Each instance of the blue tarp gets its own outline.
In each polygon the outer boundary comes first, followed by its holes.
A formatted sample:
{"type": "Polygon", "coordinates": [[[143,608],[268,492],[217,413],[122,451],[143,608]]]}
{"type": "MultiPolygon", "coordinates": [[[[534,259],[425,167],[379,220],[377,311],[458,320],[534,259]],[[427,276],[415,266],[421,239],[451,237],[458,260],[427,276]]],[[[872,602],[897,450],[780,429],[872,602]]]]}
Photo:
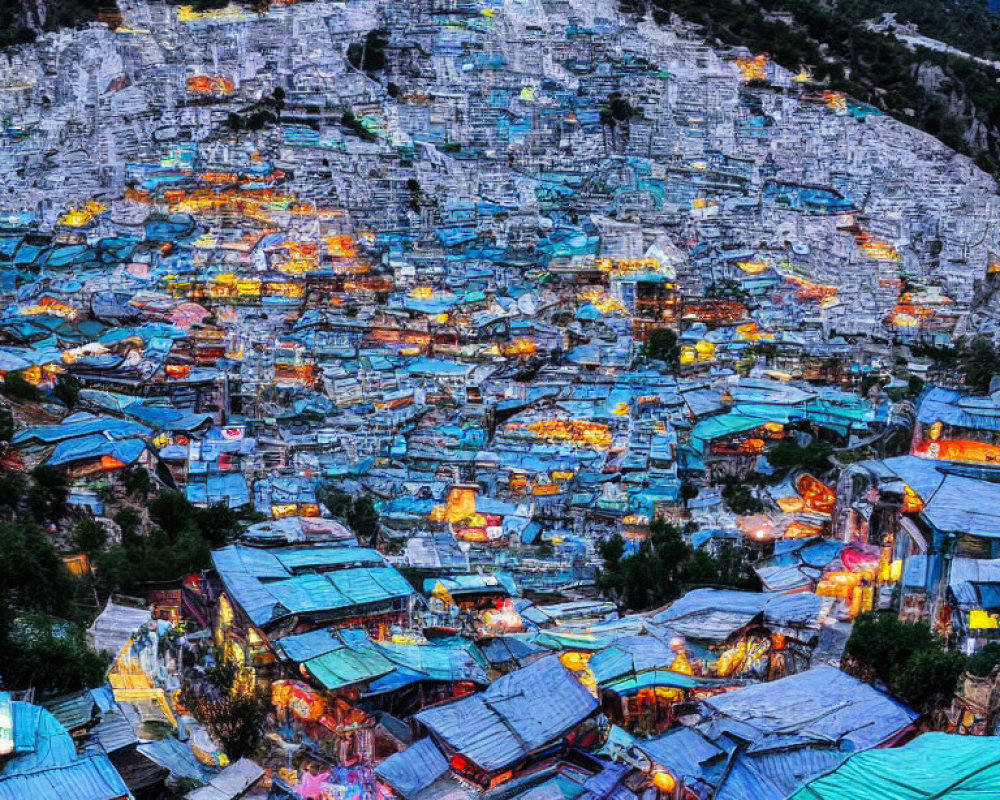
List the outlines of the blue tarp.
{"type": "Polygon", "coordinates": [[[127,465],[134,463],[146,449],[144,440],[131,438],[116,441],[98,433],[67,440],[59,443],[45,463],[52,466],[58,466],[107,456],[127,465]]]}

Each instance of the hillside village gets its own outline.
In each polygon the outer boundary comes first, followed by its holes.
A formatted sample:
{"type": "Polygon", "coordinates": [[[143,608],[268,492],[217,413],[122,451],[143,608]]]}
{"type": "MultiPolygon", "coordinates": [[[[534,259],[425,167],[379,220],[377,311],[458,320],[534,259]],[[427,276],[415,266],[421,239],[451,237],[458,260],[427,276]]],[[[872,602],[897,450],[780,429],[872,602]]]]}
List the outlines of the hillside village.
{"type": "Polygon", "coordinates": [[[0,577],[9,609],[0,616],[0,797],[368,800],[705,800],[843,798],[858,784],[945,798],[986,790],[1000,777],[1000,501],[1000,199],[994,179],[936,140],[764,53],[707,45],[695,25],[636,20],[609,0],[324,0],[216,8],[121,0],[121,17],[0,51],[0,577]]]}

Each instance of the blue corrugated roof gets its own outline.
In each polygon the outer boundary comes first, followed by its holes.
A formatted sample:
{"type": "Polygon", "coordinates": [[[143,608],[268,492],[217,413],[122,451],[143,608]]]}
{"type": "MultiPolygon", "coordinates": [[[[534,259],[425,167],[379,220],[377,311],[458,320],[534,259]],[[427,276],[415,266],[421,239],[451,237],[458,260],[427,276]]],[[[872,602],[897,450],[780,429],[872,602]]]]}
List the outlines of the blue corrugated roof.
{"type": "Polygon", "coordinates": [[[255,625],[264,625],[295,613],[334,611],[406,597],[413,593],[412,587],[394,568],[387,566],[376,551],[363,548],[343,547],[261,549],[242,545],[234,545],[212,552],[213,562],[230,596],[246,613],[255,625]]]}
{"type": "Polygon", "coordinates": [[[703,701],[708,707],[721,716],[748,724],[762,737],[767,734],[796,731],[808,738],[825,742],[845,740],[858,749],[874,747],[888,740],[911,723],[918,716],[914,712],[863,682],[831,667],[818,667],[805,672],[771,682],[744,687],[703,701]]]}
{"type": "Polygon", "coordinates": [[[128,788],[105,754],[89,754],[78,756],[72,738],[51,713],[42,707],[14,701],[12,705],[15,747],[13,755],[6,759],[0,772],[0,800],[27,800],[31,798],[62,798],[66,800],[107,800],[130,796],[128,788]]]}
{"type": "Polygon", "coordinates": [[[540,659],[528,666],[499,678],[483,692],[449,703],[425,709],[416,715],[416,719],[447,744],[487,771],[494,771],[517,763],[534,751],[558,739],[590,715],[599,705],[593,695],[552,656],[540,659]]]}
{"type": "Polygon", "coordinates": [[[948,425],[969,429],[993,431],[1000,431],[1000,409],[991,396],[975,396],[963,395],[959,392],[941,387],[934,387],[926,392],[920,400],[917,413],[918,421],[924,424],[932,424],[939,421],[948,425]]]}
{"type": "Polygon", "coordinates": [[[403,751],[390,756],[375,769],[376,775],[402,797],[408,800],[449,771],[448,761],[429,737],[418,741],[403,751]]]}

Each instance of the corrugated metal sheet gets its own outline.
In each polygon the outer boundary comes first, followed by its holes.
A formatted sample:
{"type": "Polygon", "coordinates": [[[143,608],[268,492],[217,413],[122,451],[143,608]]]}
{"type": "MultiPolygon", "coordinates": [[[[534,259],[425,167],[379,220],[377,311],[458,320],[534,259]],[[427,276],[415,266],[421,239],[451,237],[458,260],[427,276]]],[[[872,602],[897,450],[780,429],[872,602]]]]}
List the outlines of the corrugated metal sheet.
{"type": "Polygon", "coordinates": [[[865,683],[829,666],[817,668],[772,682],[745,687],[704,700],[705,705],[718,714],[750,725],[762,734],[795,731],[804,736],[826,741],[846,740],[859,750],[878,745],[909,725],[918,715],[865,683]]]}
{"type": "Polygon", "coordinates": [[[449,770],[448,762],[429,737],[416,742],[404,751],[394,754],[380,764],[375,771],[377,776],[406,800],[411,800],[416,794],[430,785],[449,770]]]}
{"type": "Polygon", "coordinates": [[[92,733],[103,751],[107,753],[112,753],[131,746],[137,743],[138,739],[128,719],[123,714],[111,712],[104,715],[99,724],[93,729],[92,733]]]}
{"type": "Polygon", "coordinates": [[[344,646],[304,663],[305,669],[329,691],[369,681],[391,673],[395,667],[384,656],[372,648],[356,650],[344,646]]]}
{"type": "Polygon", "coordinates": [[[231,599],[241,607],[256,625],[264,625],[289,614],[335,610],[406,597],[413,593],[412,587],[394,568],[384,565],[384,559],[375,551],[363,548],[346,547],[261,549],[242,545],[234,545],[212,552],[213,562],[231,599]]]}
{"type": "MultiPolygon", "coordinates": [[[[810,780],[835,768],[847,758],[848,753],[842,751],[835,745],[796,748],[755,756],[739,752],[734,758],[712,800],[745,800],[750,797],[759,800],[781,800],[810,780]]],[[[866,787],[863,796],[885,800],[882,796],[869,794],[866,787]]],[[[856,792],[859,787],[855,787],[855,797],[862,796],[856,792]]]]}
{"type": "Polygon", "coordinates": [[[139,744],[137,749],[145,757],[151,761],[165,768],[176,778],[187,778],[203,783],[208,781],[208,774],[204,766],[197,760],[188,744],[184,743],[173,737],[167,737],[161,740],[146,742],[139,744]]]}
{"type": "Polygon", "coordinates": [[[226,768],[211,780],[208,784],[185,795],[188,800],[233,800],[241,795],[261,780],[265,772],[255,763],[247,758],[243,758],[226,768]]]}
{"type": "Polygon", "coordinates": [[[147,608],[143,609],[117,604],[110,599],[105,608],[88,630],[88,639],[95,650],[107,652],[117,657],[134,633],[151,620],[152,612],[147,608]]]}
{"type": "Polygon", "coordinates": [[[89,689],[73,693],[49,700],[42,704],[56,719],[61,725],[69,730],[83,727],[91,723],[99,708],[89,689]]]}
{"type": "Polygon", "coordinates": [[[13,755],[4,761],[0,775],[0,800],[28,800],[54,798],[61,800],[107,800],[130,796],[127,787],[105,754],[95,753],[78,756],[72,738],[51,713],[42,707],[16,701],[13,706],[15,750],[13,755]]]}
{"type": "Polygon", "coordinates": [[[704,779],[710,766],[718,763],[725,758],[725,751],[715,745],[696,730],[689,728],[678,728],[658,737],[636,741],[636,746],[646,754],[654,764],[666,769],[676,776],[690,783],[704,779]]]}
{"type": "Polygon", "coordinates": [[[129,790],[106,756],[102,755],[87,756],[68,764],[50,767],[36,772],[0,776],[0,800],[45,800],[56,797],[62,800],[113,800],[130,797],[129,790]]]}
{"type": "Polygon", "coordinates": [[[597,700],[561,665],[556,657],[546,657],[498,679],[486,691],[443,705],[426,709],[415,717],[435,735],[489,772],[517,762],[531,752],[559,738],[597,709],[597,700]]]}

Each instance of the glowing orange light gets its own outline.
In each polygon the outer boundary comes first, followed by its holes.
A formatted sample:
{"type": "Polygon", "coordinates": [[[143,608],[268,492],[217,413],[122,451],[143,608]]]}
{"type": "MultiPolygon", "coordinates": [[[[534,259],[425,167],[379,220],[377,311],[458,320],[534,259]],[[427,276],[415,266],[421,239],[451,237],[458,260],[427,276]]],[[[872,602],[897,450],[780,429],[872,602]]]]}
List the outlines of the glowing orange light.
{"type": "Polygon", "coordinates": [[[612,436],[608,427],[601,424],[583,420],[563,419],[554,419],[535,422],[528,425],[527,429],[539,438],[566,441],[578,446],[588,445],[596,449],[603,450],[610,448],[612,441],[612,436]]]}
{"type": "Polygon", "coordinates": [[[657,770],[652,773],[652,782],[654,787],[663,792],[672,792],[676,786],[676,780],[670,772],[663,770],[657,770]]]}
{"type": "Polygon", "coordinates": [[[767,70],[768,60],[767,56],[763,54],[759,54],[752,59],[741,58],[736,60],[735,64],[745,82],[763,81],[767,81],[767,70]]]}
{"type": "Polygon", "coordinates": [[[187,78],[186,85],[188,91],[196,94],[229,95],[234,93],[235,89],[234,83],[230,78],[223,76],[195,76],[187,78]]]}

